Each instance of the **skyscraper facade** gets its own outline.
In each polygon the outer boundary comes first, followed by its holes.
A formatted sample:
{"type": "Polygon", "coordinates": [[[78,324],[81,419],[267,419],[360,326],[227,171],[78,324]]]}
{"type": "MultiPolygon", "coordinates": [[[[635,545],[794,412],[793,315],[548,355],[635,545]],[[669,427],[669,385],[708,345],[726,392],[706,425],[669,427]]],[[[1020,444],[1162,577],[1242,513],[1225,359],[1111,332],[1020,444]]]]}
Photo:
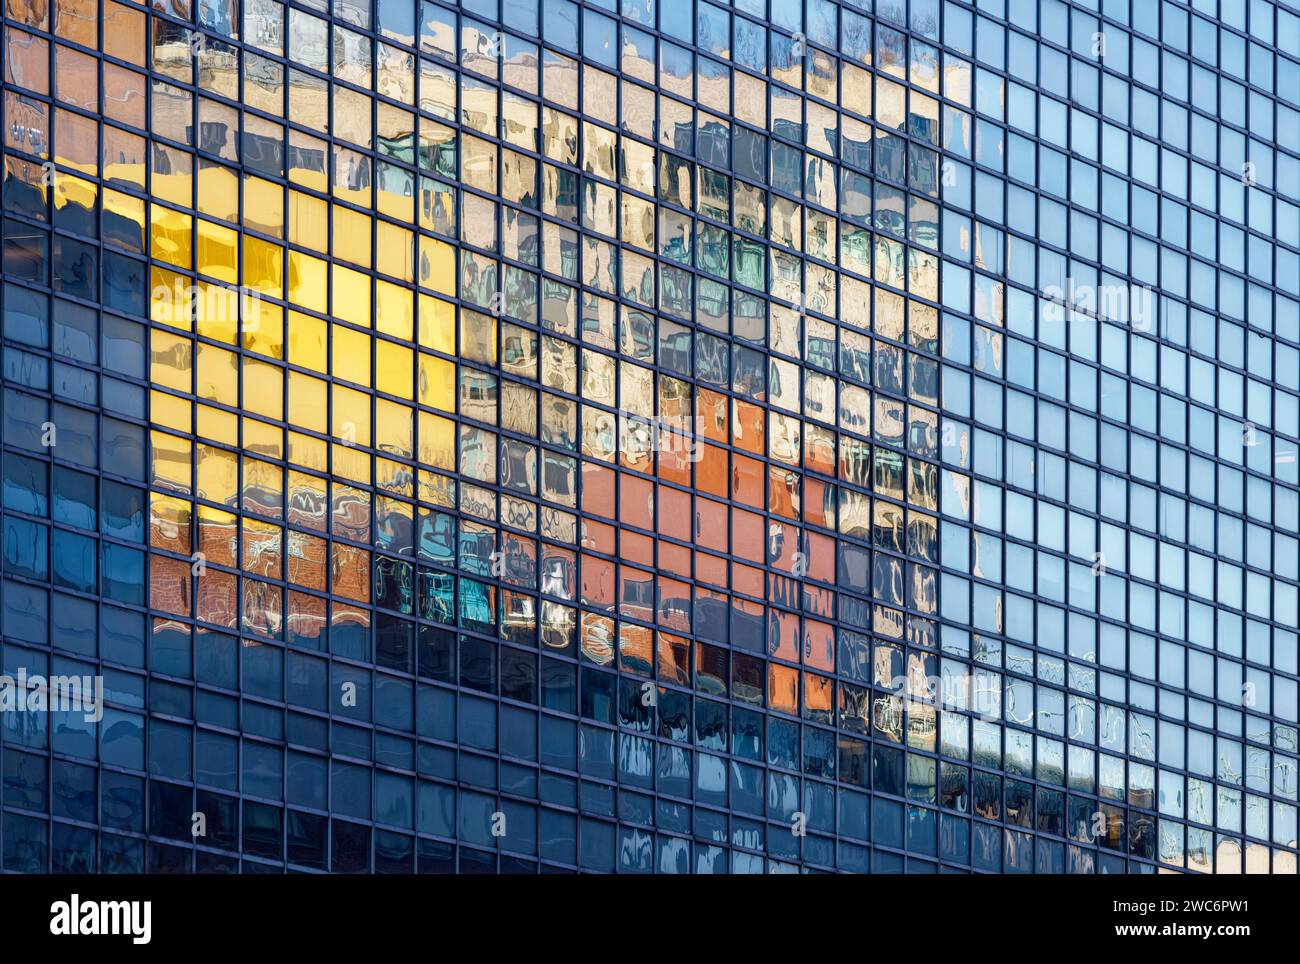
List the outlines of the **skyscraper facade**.
{"type": "Polygon", "coordinates": [[[1300,8],[1285,0],[337,0],[5,0],[3,8],[3,341],[0,704],[3,870],[33,872],[748,872],[1297,873],[1300,329],[1300,8]]]}

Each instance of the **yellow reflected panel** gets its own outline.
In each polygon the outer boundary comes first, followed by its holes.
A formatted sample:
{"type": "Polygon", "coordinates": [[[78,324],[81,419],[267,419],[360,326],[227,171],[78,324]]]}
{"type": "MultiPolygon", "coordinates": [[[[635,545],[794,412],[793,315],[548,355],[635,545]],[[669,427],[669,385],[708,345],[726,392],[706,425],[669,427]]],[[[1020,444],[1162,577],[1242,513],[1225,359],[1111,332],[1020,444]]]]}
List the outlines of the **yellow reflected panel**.
{"type": "Polygon", "coordinates": [[[192,417],[191,412],[192,404],[189,400],[156,390],[151,392],[150,405],[151,422],[155,425],[166,427],[188,434],[192,432],[192,417]]]}
{"type": "Polygon", "coordinates": [[[434,238],[421,235],[419,241],[418,281],[421,287],[441,293],[451,295],[456,294],[456,252],[452,245],[434,238]]]}
{"type": "Polygon", "coordinates": [[[200,397],[234,408],[239,408],[238,367],[238,356],[233,352],[205,343],[199,343],[197,351],[196,393],[200,397]]]}
{"type": "Polygon", "coordinates": [[[187,393],[192,389],[191,377],[193,360],[193,343],[191,339],[155,328],[151,332],[151,369],[150,378],[153,383],[187,393]]]}
{"type": "Polygon", "coordinates": [[[279,239],[284,238],[284,187],[251,175],[245,175],[244,186],[244,226],[279,239]]]}
{"type": "Polygon", "coordinates": [[[370,276],[336,263],[332,267],[332,314],[340,319],[362,327],[371,328],[371,280],[370,276]]]}
{"type": "Polygon", "coordinates": [[[421,353],[419,360],[419,402],[424,405],[436,408],[448,412],[454,412],[455,408],[456,379],[455,364],[451,361],[427,354],[421,353]]]}
{"type": "Polygon", "coordinates": [[[364,332],[360,332],[342,325],[336,324],[332,326],[332,361],[330,373],[334,376],[369,388],[371,384],[371,346],[372,336],[364,332]]]}
{"type": "Polygon", "coordinates": [[[151,252],[154,258],[186,269],[193,267],[192,216],[154,203],[150,205],[151,225],[151,252]]]}
{"type": "Polygon", "coordinates": [[[155,430],[151,432],[151,473],[155,484],[189,493],[192,484],[191,461],[192,443],[187,439],[180,438],[165,432],[155,430]]]}
{"type": "Polygon", "coordinates": [[[413,339],[413,294],[411,290],[380,279],[376,281],[376,330],[394,337],[408,341],[413,339]]]}
{"type": "Polygon", "coordinates": [[[312,369],[323,374],[328,371],[326,348],[328,333],[328,323],[323,320],[291,310],[288,315],[288,361],[292,364],[312,369]]]}
{"type": "Polygon", "coordinates": [[[203,438],[234,446],[238,444],[238,415],[206,405],[200,404],[197,407],[197,419],[196,434],[203,438]]]}
{"type": "Polygon", "coordinates": [[[199,218],[197,248],[198,260],[197,269],[199,273],[230,284],[238,284],[238,233],[234,230],[199,218]]]}
{"type": "Polygon", "coordinates": [[[402,458],[413,458],[413,430],[412,410],[408,407],[387,399],[380,398],[375,401],[376,415],[376,448],[402,458]]]}
{"type": "Polygon", "coordinates": [[[252,358],[244,357],[243,364],[244,409],[281,422],[284,417],[284,388],[283,371],[277,366],[252,358]]]}
{"type": "Polygon", "coordinates": [[[328,430],[328,383],[301,372],[290,371],[288,388],[289,400],[289,422],[315,432],[323,434],[328,430]]]}
{"type": "Polygon", "coordinates": [[[376,230],[376,268],[381,272],[405,282],[413,282],[412,257],[414,232],[386,221],[379,221],[376,230]]]}
{"type": "Polygon", "coordinates": [[[239,471],[238,460],[235,453],[214,446],[200,445],[197,454],[197,486],[196,493],[199,497],[224,505],[233,505],[237,496],[239,471]]]}
{"type": "Polygon", "coordinates": [[[411,399],[413,390],[413,361],[411,348],[391,342],[377,339],[376,346],[375,371],[376,389],[406,399],[411,399]]]}
{"type": "Polygon", "coordinates": [[[288,300],[303,308],[323,314],[328,311],[328,262],[299,251],[289,251],[289,285],[288,300]]]}
{"type": "Polygon", "coordinates": [[[273,243],[245,234],[244,241],[244,286],[269,297],[279,299],[283,297],[284,249],[273,243]]]}
{"type": "Polygon", "coordinates": [[[418,438],[419,442],[419,461],[430,466],[455,471],[456,436],[455,421],[422,410],[419,414],[418,438]]]}
{"type": "Polygon", "coordinates": [[[244,348],[277,359],[283,359],[284,349],[284,309],[279,305],[265,300],[243,297],[240,302],[244,348]]]}
{"type": "Polygon", "coordinates": [[[230,288],[200,280],[194,287],[194,303],[197,331],[200,335],[234,345],[236,341],[239,319],[239,303],[242,295],[238,289],[230,288]]]}
{"type": "Polygon", "coordinates": [[[288,241],[324,253],[328,245],[329,205],[325,200],[297,191],[289,191],[289,210],[288,241]]]}
{"type": "Polygon", "coordinates": [[[370,268],[372,263],[372,219],[369,215],[338,205],[331,205],[333,231],[332,240],[334,257],[342,259],[365,268],[370,268]]]}
{"type": "Polygon", "coordinates": [[[339,384],[335,384],[330,387],[333,402],[331,433],[348,444],[369,447],[371,443],[371,396],[339,384]]]}
{"type": "Polygon", "coordinates": [[[419,342],[422,347],[450,355],[455,354],[456,310],[453,304],[422,294],[419,297],[419,342]]]}
{"type": "Polygon", "coordinates": [[[238,182],[235,172],[230,168],[207,159],[200,159],[197,181],[197,209],[200,213],[232,223],[238,223],[238,182]]]}

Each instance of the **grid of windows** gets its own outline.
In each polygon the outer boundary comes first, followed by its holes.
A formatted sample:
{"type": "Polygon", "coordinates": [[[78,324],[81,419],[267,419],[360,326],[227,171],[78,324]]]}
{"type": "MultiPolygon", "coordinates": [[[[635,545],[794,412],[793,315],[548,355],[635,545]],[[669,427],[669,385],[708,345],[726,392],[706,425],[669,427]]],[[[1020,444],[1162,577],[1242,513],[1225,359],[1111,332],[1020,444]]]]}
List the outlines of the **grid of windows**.
{"type": "Polygon", "coordinates": [[[424,872],[1145,871],[1297,872],[1297,530],[1300,526],[1300,11],[1286,3],[1151,0],[465,0],[5,0],[3,31],[3,573],[0,660],[5,678],[103,677],[103,717],[0,706],[4,870],[424,872]]]}

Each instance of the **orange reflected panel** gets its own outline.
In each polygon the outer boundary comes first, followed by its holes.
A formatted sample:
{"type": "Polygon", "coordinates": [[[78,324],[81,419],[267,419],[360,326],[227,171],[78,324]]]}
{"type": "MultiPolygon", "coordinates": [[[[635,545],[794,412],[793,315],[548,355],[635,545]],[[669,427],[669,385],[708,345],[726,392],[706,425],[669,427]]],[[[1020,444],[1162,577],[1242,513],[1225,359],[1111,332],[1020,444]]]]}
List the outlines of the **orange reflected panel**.
{"type": "Polygon", "coordinates": [[[803,641],[803,662],[807,666],[826,671],[832,671],[834,667],[834,631],[831,625],[805,618],[803,641]]]}
{"type": "Polygon", "coordinates": [[[833,684],[831,678],[811,673],[803,673],[803,709],[806,717],[829,723],[831,719],[833,684]]]}
{"type": "Polygon", "coordinates": [[[680,685],[689,685],[691,669],[690,656],[691,644],[688,639],[666,632],[658,632],[656,646],[659,681],[680,685]]]}
{"type": "Polygon", "coordinates": [[[150,553],[149,578],[150,586],[149,607],[179,616],[189,617],[191,613],[191,562],[187,560],[178,560],[150,553]]]}
{"type": "Polygon", "coordinates": [[[582,461],[582,511],[605,518],[615,518],[615,473],[613,469],[588,461],[582,461]]]}
{"type": "Polygon", "coordinates": [[[613,562],[583,553],[581,557],[582,603],[601,610],[612,611],[615,605],[615,566],[613,562]]]}
{"type": "Polygon", "coordinates": [[[760,565],[765,562],[765,533],[766,523],[764,517],[756,513],[733,507],[731,511],[732,545],[733,555],[760,565]]]}
{"type": "Polygon", "coordinates": [[[647,675],[654,671],[654,650],[653,631],[649,628],[621,622],[619,630],[619,667],[621,671],[647,675]]]}
{"type": "Polygon", "coordinates": [[[621,473],[619,481],[620,486],[619,499],[619,521],[644,530],[654,531],[654,485],[650,480],[621,473]]]}
{"type": "Polygon", "coordinates": [[[668,629],[689,634],[692,630],[690,584],[659,576],[658,581],[657,615],[659,624],[668,629]]]}
{"type": "Polygon", "coordinates": [[[298,592],[288,591],[287,639],[290,644],[315,649],[323,649],[323,635],[325,631],[326,601],[322,598],[298,592]]]}
{"type": "Polygon", "coordinates": [[[794,715],[798,714],[798,697],[799,671],[794,668],[771,662],[769,666],[768,683],[768,707],[776,711],[794,715]]]}
{"type": "Polygon", "coordinates": [[[660,485],[657,489],[658,501],[657,526],[659,534],[683,541],[689,541],[692,537],[692,498],[689,493],[676,489],[660,485]]]}
{"type": "Polygon", "coordinates": [[[283,610],[283,591],[280,587],[254,579],[243,579],[243,600],[242,631],[270,638],[279,638],[282,630],[283,610]]]}
{"type": "Polygon", "coordinates": [[[696,521],[694,537],[696,543],[699,547],[725,553],[728,547],[728,507],[724,504],[698,497],[695,502],[696,510],[696,521]]]}
{"type": "Polygon", "coordinates": [[[196,596],[196,619],[233,631],[237,630],[239,581],[235,574],[209,569],[198,577],[196,596]]]}
{"type": "Polygon", "coordinates": [[[366,550],[335,542],[331,544],[331,589],[333,593],[360,602],[370,602],[370,553],[366,550]]]}

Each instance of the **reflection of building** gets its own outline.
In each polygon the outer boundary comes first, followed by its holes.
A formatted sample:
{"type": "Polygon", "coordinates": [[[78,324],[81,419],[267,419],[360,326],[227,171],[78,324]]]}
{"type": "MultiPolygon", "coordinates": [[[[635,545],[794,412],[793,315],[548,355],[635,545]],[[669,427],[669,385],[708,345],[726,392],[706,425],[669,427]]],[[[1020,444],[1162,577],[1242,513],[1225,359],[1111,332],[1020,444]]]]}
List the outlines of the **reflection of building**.
{"type": "MultiPolygon", "coordinates": [[[[1296,577],[1298,236],[1285,186],[1297,167],[1285,82],[1296,73],[1290,10],[1170,14],[1040,10],[1033,24],[956,4],[783,4],[764,20],[748,4],[544,3],[473,4],[336,1],[128,5],[12,2],[5,9],[3,252],[5,649],[97,661],[146,684],[147,700],[113,688],[114,723],[77,750],[53,740],[50,774],[74,758],[100,761],[106,793],[74,813],[6,804],[2,870],[383,870],[1292,871],[1297,863],[1296,577]],[[236,823],[199,843],[165,828],[193,813],[215,776],[236,823]],[[473,816],[485,807],[532,833],[497,837],[473,816]],[[1087,54],[1093,31],[1130,59],[1087,54]]],[[[15,800],[48,799],[7,769],[15,800]]]]}

